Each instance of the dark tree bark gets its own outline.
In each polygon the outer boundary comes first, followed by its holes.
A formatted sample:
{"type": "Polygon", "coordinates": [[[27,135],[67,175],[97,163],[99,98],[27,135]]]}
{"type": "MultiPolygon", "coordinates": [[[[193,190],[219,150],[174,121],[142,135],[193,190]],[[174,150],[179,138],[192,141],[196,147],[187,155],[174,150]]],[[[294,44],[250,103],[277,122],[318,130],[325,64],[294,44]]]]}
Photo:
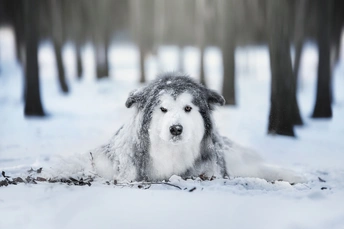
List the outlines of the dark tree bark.
{"type": "Polygon", "coordinates": [[[305,13],[307,12],[307,7],[309,7],[309,2],[306,0],[302,0],[300,1],[296,1],[294,6],[293,11],[295,11],[295,19],[293,16],[294,34],[295,53],[294,66],[294,73],[296,80],[297,81],[299,70],[300,63],[302,52],[305,36],[306,36],[305,31],[305,23],[307,19],[306,17],[309,16],[305,13]]]}
{"type": "Polygon", "coordinates": [[[64,41],[63,20],[62,9],[62,1],[58,0],[51,0],[51,4],[52,22],[52,38],[54,46],[55,52],[55,57],[57,65],[58,75],[59,84],[62,92],[64,93],[68,93],[69,91],[68,86],[66,80],[65,72],[63,64],[62,51],[62,49],[64,41]]]}
{"type": "Polygon", "coordinates": [[[57,42],[55,39],[54,43],[55,57],[57,65],[58,75],[59,84],[61,89],[63,93],[68,93],[69,91],[68,86],[66,82],[65,72],[63,64],[62,53],[62,46],[60,42],[57,42]]]}
{"type": "Polygon", "coordinates": [[[110,0],[103,0],[101,1],[93,1],[93,8],[91,13],[92,15],[92,24],[94,44],[95,49],[96,61],[96,65],[97,79],[105,78],[109,77],[108,53],[110,35],[110,31],[109,24],[111,11],[109,10],[110,4],[110,0]]]}
{"type": "Polygon", "coordinates": [[[82,63],[81,50],[81,46],[76,40],[75,44],[76,42],[75,46],[76,50],[76,55],[77,71],[77,75],[78,79],[81,79],[82,77],[82,63]]]}
{"type": "Polygon", "coordinates": [[[205,86],[206,86],[205,75],[205,73],[204,69],[205,71],[204,58],[204,49],[205,49],[204,47],[200,47],[200,83],[205,86]]]}
{"type": "Polygon", "coordinates": [[[20,1],[17,1],[15,5],[14,21],[14,25],[16,48],[16,53],[18,61],[19,62],[23,65],[22,66],[25,64],[24,57],[25,59],[24,46],[24,25],[23,12],[23,8],[17,6],[18,2],[19,2],[19,6],[20,5],[24,4],[21,2],[24,0],[20,0],[20,1]]]}
{"type": "Polygon", "coordinates": [[[293,126],[293,104],[294,96],[293,83],[294,78],[290,53],[289,31],[288,24],[289,22],[288,17],[289,9],[288,2],[283,0],[268,0],[269,40],[269,48],[271,72],[271,103],[269,119],[268,133],[290,136],[295,136],[293,126]]]}
{"type": "Polygon", "coordinates": [[[302,54],[303,44],[303,40],[297,40],[299,41],[295,41],[295,52],[294,69],[294,73],[296,81],[296,85],[297,84],[297,80],[299,72],[300,63],[302,54]]]}
{"type": "Polygon", "coordinates": [[[63,23],[64,31],[64,36],[66,41],[71,41],[74,45],[75,49],[76,69],[76,77],[80,80],[82,77],[82,69],[81,52],[81,48],[85,38],[86,34],[85,30],[84,25],[89,22],[84,18],[85,14],[84,9],[85,5],[87,5],[86,1],[82,0],[60,0],[63,4],[63,17],[65,22],[68,23],[63,23]]]}
{"type": "Polygon", "coordinates": [[[141,83],[146,82],[145,63],[145,58],[147,53],[152,50],[154,46],[155,22],[154,0],[148,0],[144,1],[140,0],[131,0],[130,3],[131,25],[132,32],[139,49],[140,67],[139,65],[140,73],[139,79],[141,83]]]}
{"type": "Polygon", "coordinates": [[[41,101],[40,92],[39,76],[38,57],[38,42],[39,38],[38,31],[38,15],[36,11],[36,5],[37,1],[23,1],[25,23],[26,53],[26,68],[25,72],[26,78],[26,83],[25,81],[26,88],[25,105],[24,112],[25,116],[43,116],[45,115],[41,101]]]}
{"type": "Polygon", "coordinates": [[[295,49],[295,58],[293,74],[293,82],[291,90],[292,90],[292,96],[293,96],[291,105],[292,107],[292,116],[293,124],[295,125],[299,125],[299,126],[303,125],[303,122],[301,117],[296,95],[297,95],[298,76],[300,61],[301,55],[302,53],[303,41],[299,41],[301,42],[296,42],[295,49]]]}
{"type": "Polygon", "coordinates": [[[205,75],[205,71],[204,58],[204,54],[206,43],[206,29],[205,18],[207,13],[206,4],[205,0],[198,0],[200,1],[196,1],[196,12],[197,18],[196,29],[197,37],[196,35],[197,43],[198,47],[200,51],[200,55],[199,64],[200,62],[199,71],[199,77],[200,83],[206,86],[205,75]]]}
{"type": "Polygon", "coordinates": [[[224,37],[222,47],[223,72],[223,80],[222,93],[226,101],[226,105],[236,105],[235,86],[235,35],[234,12],[234,7],[232,0],[229,1],[224,1],[225,5],[224,6],[227,12],[229,12],[224,15],[225,19],[224,37]]]}
{"type": "Polygon", "coordinates": [[[146,52],[143,48],[142,46],[139,47],[140,63],[140,78],[139,82],[142,83],[146,82],[145,65],[145,58],[146,52]]]}
{"type": "Polygon", "coordinates": [[[180,72],[184,72],[185,69],[184,64],[184,50],[182,44],[179,48],[178,53],[178,68],[180,72]]]}
{"type": "Polygon", "coordinates": [[[99,41],[96,41],[95,51],[96,55],[96,65],[97,79],[100,79],[109,77],[108,55],[108,45],[107,41],[103,41],[97,40],[99,41]]]}
{"type": "Polygon", "coordinates": [[[318,50],[319,56],[318,67],[317,90],[316,101],[314,109],[312,116],[314,118],[332,118],[331,95],[331,77],[330,54],[330,36],[331,32],[330,30],[331,22],[330,18],[332,9],[332,1],[327,1],[317,0],[318,8],[318,50]]]}
{"type": "Polygon", "coordinates": [[[301,0],[303,1],[299,1],[294,5],[294,9],[296,12],[296,16],[293,23],[294,25],[294,34],[295,50],[295,54],[293,74],[293,83],[292,88],[293,100],[291,105],[292,107],[292,114],[293,124],[296,125],[303,125],[303,122],[300,113],[296,96],[297,94],[298,77],[301,58],[304,41],[305,31],[304,33],[305,28],[306,14],[306,7],[308,7],[308,2],[305,0],[301,0]]]}

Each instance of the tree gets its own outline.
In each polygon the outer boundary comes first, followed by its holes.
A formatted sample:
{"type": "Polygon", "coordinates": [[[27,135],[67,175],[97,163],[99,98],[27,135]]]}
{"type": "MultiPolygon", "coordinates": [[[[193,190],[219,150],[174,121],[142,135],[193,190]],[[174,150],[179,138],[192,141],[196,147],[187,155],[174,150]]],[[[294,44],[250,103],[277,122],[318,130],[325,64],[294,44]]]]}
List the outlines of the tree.
{"type": "Polygon", "coordinates": [[[287,1],[283,0],[268,0],[268,22],[270,64],[271,70],[271,103],[269,119],[268,133],[291,136],[295,136],[293,126],[294,122],[293,119],[293,115],[295,91],[293,88],[294,78],[290,53],[290,47],[289,38],[290,34],[289,21],[289,6],[287,1]]]}
{"type": "Polygon", "coordinates": [[[80,0],[72,0],[74,1],[66,0],[61,0],[63,7],[63,15],[64,21],[69,23],[63,23],[64,31],[64,36],[66,41],[71,41],[74,45],[75,49],[76,65],[76,76],[79,80],[82,78],[82,67],[81,48],[83,44],[85,37],[84,39],[86,33],[84,32],[83,23],[87,24],[87,19],[84,18],[85,14],[83,9],[85,4],[80,0]]]}
{"type": "Polygon", "coordinates": [[[109,17],[111,14],[109,7],[110,7],[110,0],[103,0],[101,1],[92,1],[93,7],[90,9],[92,14],[92,25],[94,45],[95,49],[96,61],[96,70],[98,79],[109,77],[108,51],[109,47],[110,35],[109,25],[110,25],[109,21],[111,21],[109,17]]]}
{"type": "Polygon", "coordinates": [[[317,30],[319,57],[318,65],[317,88],[316,101],[314,109],[312,116],[314,118],[332,118],[331,95],[331,77],[330,54],[330,38],[331,32],[330,28],[331,22],[332,1],[325,1],[317,0],[318,26],[318,32],[317,30]]]}
{"type": "Polygon", "coordinates": [[[69,90],[68,87],[66,80],[65,72],[63,64],[62,51],[64,39],[63,23],[62,6],[62,1],[58,0],[51,0],[52,25],[52,37],[55,53],[55,57],[57,65],[58,74],[58,78],[60,86],[61,89],[63,93],[68,93],[69,90]]]}
{"type": "Polygon", "coordinates": [[[223,82],[222,93],[226,101],[226,104],[231,105],[236,105],[235,86],[235,38],[234,7],[234,3],[232,0],[228,1],[223,1],[225,11],[223,15],[225,19],[224,27],[225,26],[223,35],[224,37],[222,41],[222,49],[223,71],[223,82]]]}
{"type": "MultiPolygon", "coordinates": [[[[26,65],[25,72],[26,80],[25,84],[26,88],[25,105],[24,112],[25,116],[43,116],[45,115],[41,101],[40,94],[39,74],[38,61],[38,42],[39,38],[38,29],[38,23],[39,19],[36,10],[37,5],[30,1],[23,1],[22,7],[24,7],[25,29],[26,65]]],[[[38,3],[37,0],[33,2],[38,3]]]]}
{"type": "Polygon", "coordinates": [[[196,24],[197,30],[197,36],[196,36],[199,49],[200,49],[200,68],[199,66],[200,72],[200,83],[206,86],[205,75],[205,68],[204,61],[205,57],[204,57],[206,42],[206,28],[205,19],[207,16],[207,5],[206,0],[200,0],[196,1],[196,15],[198,16],[196,24]]]}
{"type": "Polygon", "coordinates": [[[154,43],[154,22],[156,18],[154,8],[154,0],[148,0],[144,1],[138,0],[131,0],[130,3],[131,22],[132,30],[135,39],[137,43],[139,49],[140,67],[140,82],[142,83],[146,81],[145,66],[145,58],[149,51],[153,49],[154,43]]]}

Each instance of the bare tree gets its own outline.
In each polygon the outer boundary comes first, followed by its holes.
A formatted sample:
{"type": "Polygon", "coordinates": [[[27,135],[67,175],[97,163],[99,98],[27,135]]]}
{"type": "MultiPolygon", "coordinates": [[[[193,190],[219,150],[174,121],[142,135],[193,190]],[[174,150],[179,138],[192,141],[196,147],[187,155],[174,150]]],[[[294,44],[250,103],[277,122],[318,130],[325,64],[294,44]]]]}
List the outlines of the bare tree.
{"type": "Polygon", "coordinates": [[[68,93],[69,89],[66,80],[64,65],[63,66],[62,50],[64,41],[63,16],[63,10],[62,1],[58,0],[50,0],[51,1],[52,31],[52,39],[54,47],[56,63],[57,64],[58,76],[59,84],[62,92],[64,93],[68,93]]]}
{"type": "Polygon", "coordinates": [[[85,14],[83,11],[84,7],[82,6],[85,5],[81,0],[72,0],[74,1],[66,0],[61,0],[63,7],[63,15],[64,21],[69,23],[63,23],[64,31],[64,41],[71,41],[74,45],[75,49],[76,65],[76,77],[81,80],[82,74],[82,69],[81,50],[85,37],[86,33],[84,32],[83,23],[86,23],[85,17],[84,19],[85,14]]]}
{"type": "Polygon", "coordinates": [[[154,30],[155,10],[154,12],[155,7],[154,0],[148,0],[144,1],[138,0],[130,0],[130,4],[132,31],[139,48],[140,68],[140,82],[146,82],[145,67],[145,58],[149,51],[153,50],[154,42],[154,30]]]}
{"type": "Polygon", "coordinates": [[[223,71],[223,80],[222,93],[226,101],[226,105],[236,105],[235,86],[235,30],[235,26],[234,21],[235,15],[234,0],[225,0],[221,3],[223,7],[222,7],[225,11],[223,15],[224,19],[224,28],[222,44],[222,49],[223,71]]]}
{"type": "Polygon", "coordinates": [[[317,90],[316,101],[314,109],[312,116],[314,118],[332,118],[331,95],[331,77],[330,54],[331,18],[333,8],[332,7],[333,1],[327,1],[317,0],[318,8],[318,46],[319,54],[318,69],[317,90]]]}
{"type": "Polygon", "coordinates": [[[45,115],[41,101],[40,94],[39,74],[38,61],[38,44],[39,40],[38,27],[39,18],[36,9],[38,1],[36,0],[34,1],[23,1],[24,13],[25,22],[26,60],[26,66],[25,73],[26,79],[25,84],[26,88],[25,105],[24,112],[25,116],[43,116],[45,115]]]}
{"type": "Polygon", "coordinates": [[[199,48],[200,52],[200,68],[199,66],[200,72],[200,83],[204,85],[206,85],[205,76],[204,56],[206,44],[206,22],[205,22],[207,15],[207,0],[200,0],[196,1],[196,10],[197,20],[196,25],[197,37],[196,35],[197,40],[197,44],[199,48]]]}
{"type": "Polygon", "coordinates": [[[92,21],[93,37],[95,49],[96,59],[96,70],[98,79],[109,77],[109,69],[108,52],[110,41],[110,31],[109,27],[110,23],[109,17],[111,13],[110,8],[110,0],[103,0],[101,1],[92,1],[93,7],[90,9],[92,14],[92,21]]]}
{"type": "Polygon", "coordinates": [[[289,6],[287,1],[281,0],[268,0],[268,17],[269,25],[268,23],[270,63],[271,71],[271,102],[268,131],[271,134],[275,134],[291,136],[295,136],[293,126],[293,95],[294,97],[293,83],[294,77],[292,67],[290,52],[290,44],[289,39],[290,31],[288,14],[289,16],[289,6]]]}

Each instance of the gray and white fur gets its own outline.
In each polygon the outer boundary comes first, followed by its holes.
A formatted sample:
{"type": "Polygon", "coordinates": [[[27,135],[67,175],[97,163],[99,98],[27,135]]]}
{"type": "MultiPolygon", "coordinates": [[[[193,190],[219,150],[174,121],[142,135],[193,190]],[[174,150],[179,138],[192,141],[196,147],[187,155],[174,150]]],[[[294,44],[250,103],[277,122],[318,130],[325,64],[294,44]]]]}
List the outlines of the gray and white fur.
{"type": "Polygon", "coordinates": [[[159,77],[147,86],[130,93],[125,105],[133,111],[132,119],[120,128],[107,144],[97,149],[92,152],[94,169],[99,175],[109,179],[114,179],[120,181],[167,180],[173,175],[184,177],[195,177],[202,175],[209,177],[242,176],[263,178],[269,180],[276,180],[281,179],[292,182],[300,182],[305,180],[292,171],[265,164],[263,160],[254,152],[237,146],[227,138],[219,135],[216,130],[212,117],[212,113],[215,107],[225,105],[225,99],[216,92],[207,88],[184,75],[176,73],[167,73],[159,77]]]}

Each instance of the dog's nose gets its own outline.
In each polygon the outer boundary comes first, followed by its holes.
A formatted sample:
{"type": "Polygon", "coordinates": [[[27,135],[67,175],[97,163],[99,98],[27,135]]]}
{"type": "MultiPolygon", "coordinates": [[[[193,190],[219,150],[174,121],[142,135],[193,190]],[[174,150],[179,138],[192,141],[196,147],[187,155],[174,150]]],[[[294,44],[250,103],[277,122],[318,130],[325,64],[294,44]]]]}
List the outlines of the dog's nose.
{"type": "Polygon", "coordinates": [[[170,131],[172,135],[177,136],[181,134],[183,130],[183,127],[180,125],[174,125],[170,127],[170,131]]]}

